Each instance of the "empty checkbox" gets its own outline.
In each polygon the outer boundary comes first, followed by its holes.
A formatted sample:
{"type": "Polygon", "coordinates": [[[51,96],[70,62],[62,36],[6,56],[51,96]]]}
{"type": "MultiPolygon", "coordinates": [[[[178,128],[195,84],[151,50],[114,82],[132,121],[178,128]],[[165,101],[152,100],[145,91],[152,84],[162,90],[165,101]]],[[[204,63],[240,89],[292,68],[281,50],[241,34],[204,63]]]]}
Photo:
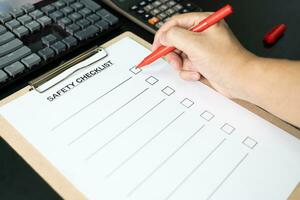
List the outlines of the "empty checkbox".
{"type": "Polygon", "coordinates": [[[158,79],[154,78],[156,77],[151,76],[150,77],[146,79],[146,83],[147,82],[151,85],[153,85],[158,82],[158,79]]]}
{"type": "Polygon", "coordinates": [[[227,123],[225,123],[221,128],[221,130],[229,135],[232,134],[235,130],[235,128],[229,124],[227,123]]]}
{"type": "Polygon", "coordinates": [[[181,104],[187,108],[190,108],[194,103],[194,102],[187,98],[185,98],[182,102],[181,100],[181,104]]]}
{"type": "Polygon", "coordinates": [[[211,113],[207,111],[204,111],[201,115],[201,117],[207,121],[209,121],[214,118],[214,115],[211,113]]]}
{"type": "Polygon", "coordinates": [[[175,90],[168,86],[166,87],[161,91],[164,93],[169,96],[173,94],[175,91],[175,90]]]}
{"type": "Polygon", "coordinates": [[[141,72],[142,70],[141,69],[134,66],[135,67],[133,67],[129,69],[132,73],[136,75],[137,74],[141,72]]]}
{"type": "Polygon", "coordinates": [[[257,141],[256,141],[250,137],[247,137],[243,142],[244,145],[251,149],[252,149],[257,145],[257,141]]]}

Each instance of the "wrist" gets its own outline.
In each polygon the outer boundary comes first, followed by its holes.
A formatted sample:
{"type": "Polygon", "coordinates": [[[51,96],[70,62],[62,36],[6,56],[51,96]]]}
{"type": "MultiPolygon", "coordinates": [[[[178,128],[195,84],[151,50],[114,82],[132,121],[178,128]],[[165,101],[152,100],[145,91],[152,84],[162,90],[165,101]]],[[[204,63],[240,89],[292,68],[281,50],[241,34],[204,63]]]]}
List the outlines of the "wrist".
{"type": "Polygon", "coordinates": [[[262,64],[259,63],[263,62],[263,58],[257,56],[249,52],[248,52],[247,52],[241,54],[244,54],[239,61],[236,62],[236,66],[233,73],[233,80],[231,90],[231,96],[236,99],[239,99],[254,103],[256,103],[256,99],[254,98],[258,95],[257,93],[259,92],[258,88],[260,84],[258,83],[263,72],[262,64]]]}
{"type": "Polygon", "coordinates": [[[244,65],[241,69],[236,91],[237,91],[237,93],[236,98],[244,100],[250,102],[259,106],[261,101],[260,97],[264,97],[263,92],[265,92],[265,88],[262,88],[264,79],[264,75],[266,74],[266,69],[264,66],[265,61],[266,63],[266,58],[259,57],[253,54],[244,62],[244,65]]]}

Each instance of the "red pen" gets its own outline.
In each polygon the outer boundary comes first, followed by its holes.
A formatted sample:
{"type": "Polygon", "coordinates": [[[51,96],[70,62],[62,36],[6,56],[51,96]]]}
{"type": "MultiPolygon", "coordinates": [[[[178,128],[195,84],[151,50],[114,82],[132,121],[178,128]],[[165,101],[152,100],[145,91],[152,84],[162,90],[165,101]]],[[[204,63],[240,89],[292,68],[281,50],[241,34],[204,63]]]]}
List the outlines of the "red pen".
{"type": "MultiPolygon", "coordinates": [[[[197,25],[193,27],[190,29],[188,30],[195,32],[201,32],[205,30],[216,23],[217,23],[232,13],[233,11],[232,7],[229,5],[227,5],[222,8],[209,16],[203,20],[197,25]]],[[[135,67],[140,68],[141,68],[152,63],[158,59],[166,55],[176,49],[174,48],[176,47],[171,47],[161,46],[153,52],[148,56],[140,63],[135,67]]]]}

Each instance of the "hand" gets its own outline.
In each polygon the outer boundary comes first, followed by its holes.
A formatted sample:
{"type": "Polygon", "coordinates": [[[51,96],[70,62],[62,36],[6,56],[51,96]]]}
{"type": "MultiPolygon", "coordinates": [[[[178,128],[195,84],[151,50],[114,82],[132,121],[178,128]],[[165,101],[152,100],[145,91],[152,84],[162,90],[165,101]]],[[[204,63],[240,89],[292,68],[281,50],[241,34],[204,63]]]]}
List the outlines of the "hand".
{"type": "Polygon", "coordinates": [[[197,81],[203,76],[207,79],[214,88],[224,95],[231,98],[239,98],[241,88],[237,87],[239,82],[242,81],[242,76],[248,69],[247,63],[255,56],[243,48],[224,21],[214,25],[203,32],[199,33],[196,33],[186,30],[196,25],[211,13],[188,13],[190,14],[177,15],[163,25],[156,35],[153,44],[153,51],[161,45],[176,47],[178,50],[167,55],[166,58],[175,69],[178,70],[181,77],[186,80],[192,80],[197,81]]]}

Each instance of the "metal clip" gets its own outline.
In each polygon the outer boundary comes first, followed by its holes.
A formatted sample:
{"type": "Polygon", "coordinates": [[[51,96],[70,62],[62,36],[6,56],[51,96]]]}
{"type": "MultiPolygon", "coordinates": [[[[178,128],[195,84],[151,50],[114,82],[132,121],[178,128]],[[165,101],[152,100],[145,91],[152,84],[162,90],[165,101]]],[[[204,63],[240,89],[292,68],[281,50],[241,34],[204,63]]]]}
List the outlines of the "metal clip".
{"type": "Polygon", "coordinates": [[[90,66],[103,59],[107,57],[108,55],[104,48],[100,47],[95,47],[85,52],[66,62],[58,66],[58,67],[30,82],[29,83],[32,87],[35,90],[40,93],[43,93],[47,91],[70,77],[77,72],[90,66]],[[100,57],[95,60],[90,60],[92,61],[86,64],[87,65],[75,67],[78,63],[84,62],[88,59],[99,53],[102,54],[100,57]],[[50,80],[54,82],[54,83],[44,89],[39,89],[40,85],[41,86],[50,80]],[[54,78],[59,79],[56,81],[52,79],[56,79],[54,78]],[[66,72],[66,74],[63,74],[63,72],[66,72]]]}

